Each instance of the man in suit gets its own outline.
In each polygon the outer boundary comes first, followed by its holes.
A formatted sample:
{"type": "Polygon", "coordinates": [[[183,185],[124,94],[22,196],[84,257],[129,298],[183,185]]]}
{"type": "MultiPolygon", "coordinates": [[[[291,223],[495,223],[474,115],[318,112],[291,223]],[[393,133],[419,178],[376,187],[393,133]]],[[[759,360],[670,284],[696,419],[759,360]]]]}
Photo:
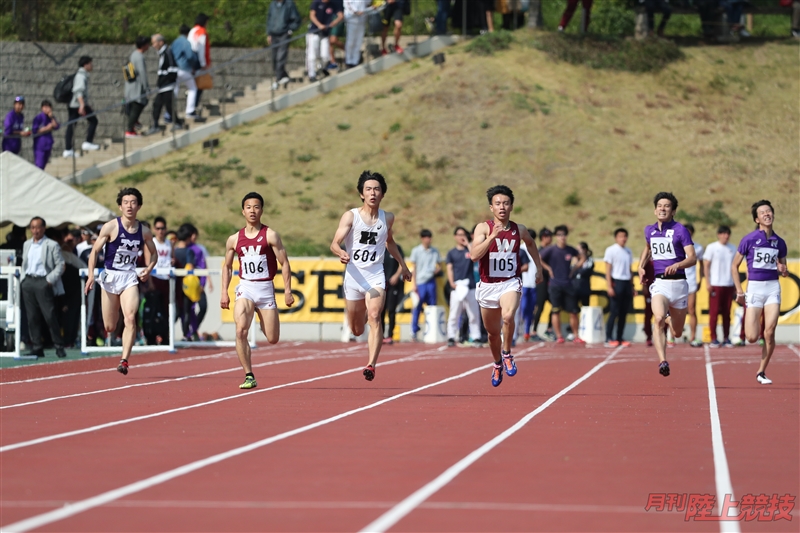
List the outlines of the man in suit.
{"type": "Polygon", "coordinates": [[[21,290],[26,310],[32,347],[28,355],[44,357],[43,325],[49,326],[50,336],[56,348],[56,355],[60,358],[66,357],[63,339],[57,317],[55,302],[55,296],[64,293],[61,277],[65,269],[65,263],[58,244],[44,235],[46,227],[45,219],[35,216],[30,223],[31,238],[24,242],[23,249],[23,259],[21,273],[21,290]]]}

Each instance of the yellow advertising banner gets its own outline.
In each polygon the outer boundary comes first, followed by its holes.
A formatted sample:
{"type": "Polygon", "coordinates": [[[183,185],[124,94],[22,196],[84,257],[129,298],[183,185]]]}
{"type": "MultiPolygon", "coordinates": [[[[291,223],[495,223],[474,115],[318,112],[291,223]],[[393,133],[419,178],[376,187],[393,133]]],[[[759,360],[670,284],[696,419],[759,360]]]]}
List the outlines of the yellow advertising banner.
{"type": "MultiPolygon", "coordinates": [[[[283,322],[318,322],[341,323],[343,319],[344,303],[342,288],[344,265],[334,258],[290,258],[293,273],[292,289],[296,302],[290,310],[284,304],[282,279],[279,273],[275,278],[276,298],[283,322]]],[[[780,280],[782,292],[781,317],[778,324],[800,324],[800,260],[790,260],[788,264],[789,276],[780,280]]],[[[592,279],[590,305],[602,307],[606,312],[608,308],[605,280],[605,263],[598,260],[595,264],[595,271],[592,279]]],[[[704,279],[697,294],[697,305],[698,321],[702,326],[708,323],[708,293],[704,279]]],[[[636,293],[633,312],[637,323],[643,320],[644,302],[638,277],[634,274],[636,293]]],[[[397,317],[398,324],[409,324],[412,298],[408,294],[397,317]]],[[[448,305],[444,298],[444,277],[438,277],[437,281],[438,287],[438,299],[441,305],[448,305]]],[[[222,322],[233,322],[233,313],[229,310],[222,310],[222,322]]],[[[235,275],[228,290],[233,303],[234,297],[233,291],[239,278],[235,275]]],[[[550,305],[545,302],[543,316],[549,315],[550,305]]],[[[405,290],[410,292],[411,284],[406,282],[405,290]]],[[[743,262],[741,272],[745,272],[745,263],[743,262]]],[[[234,263],[234,270],[238,269],[238,264],[234,263]]]]}

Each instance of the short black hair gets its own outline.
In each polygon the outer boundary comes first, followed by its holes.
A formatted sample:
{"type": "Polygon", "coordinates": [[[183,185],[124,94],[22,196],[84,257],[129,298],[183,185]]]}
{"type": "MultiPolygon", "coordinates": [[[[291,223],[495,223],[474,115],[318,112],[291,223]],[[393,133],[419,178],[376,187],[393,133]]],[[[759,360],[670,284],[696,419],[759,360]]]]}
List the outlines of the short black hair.
{"type": "Polygon", "coordinates": [[[568,227],[565,225],[559,225],[554,228],[554,233],[558,233],[559,231],[563,232],[566,237],[569,233],[568,227]]]}
{"type": "Polygon", "coordinates": [[[771,210],[774,216],[774,208],[769,200],[763,199],[751,205],[751,212],[754,222],[757,222],[758,212],[758,208],[762,206],[768,206],[771,210]]]}
{"type": "Polygon", "coordinates": [[[691,233],[689,234],[694,234],[695,232],[695,228],[692,223],[687,223],[683,226],[691,233]]]}
{"type": "Polygon", "coordinates": [[[187,37],[190,32],[190,28],[186,24],[182,24],[179,28],[179,34],[187,37]]]}
{"type": "Polygon", "coordinates": [[[579,244],[579,246],[585,253],[587,257],[592,257],[593,253],[587,242],[581,241],[579,244]]]}
{"type": "Polygon", "coordinates": [[[673,211],[677,211],[678,201],[676,197],[670,192],[660,192],[655,195],[654,200],[654,207],[657,207],[659,201],[663,199],[668,199],[671,203],[671,208],[673,211]]]}
{"type": "Polygon", "coordinates": [[[432,237],[432,233],[430,230],[426,229],[422,229],[420,232],[420,238],[428,237],[432,237]]]}
{"type": "Polygon", "coordinates": [[[69,230],[69,234],[71,234],[75,239],[79,241],[81,238],[82,233],[80,229],[76,228],[69,230]]]}
{"type": "Polygon", "coordinates": [[[504,185],[497,185],[492,187],[487,190],[487,198],[490,205],[491,205],[494,196],[499,194],[503,195],[508,196],[510,200],[512,205],[514,204],[514,195],[511,189],[504,185]]]}
{"type": "Polygon", "coordinates": [[[617,228],[614,232],[614,236],[616,239],[616,237],[619,233],[623,233],[627,236],[629,235],[628,231],[624,228],[620,227],[621,228],[617,228]]]}
{"type": "Polygon", "coordinates": [[[204,27],[209,19],[209,16],[204,13],[200,12],[197,16],[195,20],[195,25],[202,26],[204,27]]]}
{"type": "Polygon", "coordinates": [[[40,106],[41,107],[48,106],[52,108],[53,106],[50,100],[44,99],[46,100],[43,100],[40,106]]]}
{"type": "Polygon", "coordinates": [[[192,224],[187,222],[181,225],[177,231],[177,239],[181,241],[185,241],[189,239],[193,234],[198,233],[197,228],[192,224]]]}
{"type": "Polygon", "coordinates": [[[456,235],[457,235],[459,231],[463,231],[467,236],[469,238],[471,234],[470,233],[467,229],[462,226],[457,226],[455,229],[453,234],[456,235]]]}
{"type": "Polygon", "coordinates": [[[729,235],[732,233],[731,229],[729,226],[725,225],[720,225],[717,230],[717,234],[721,234],[725,233],[729,235]]]}
{"type": "Polygon", "coordinates": [[[42,221],[41,222],[44,227],[47,227],[46,221],[41,217],[39,216],[34,216],[30,221],[29,226],[36,220],[42,221]]]}
{"type": "Polygon", "coordinates": [[[251,192],[246,194],[243,198],[241,203],[242,207],[242,209],[244,209],[244,205],[247,200],[250,199],[255,199],[259,200],[260,203],[263,210],[264,202],[263,198],[259,193],[255,192],[251,192]]]}
{"type": "Polygon", "coordinates": [[[153,223],[154,226],[158,223],[160,222],[167,226],[167,223],[164,217],[160,216],[158,216],[154,218],[153,223]]]}
{"type": "Polygon", "coordinates": [[[81,56],[78,62],[79,67],[83,67],[88,64],[93,62],[93,59],[89,56],[81,56]]]}
{"type": "Polygon", "coordinates": [[[535,230],[531,228],[528,228],[527,230],[532,239],[536,240],[537,234],[535,230]]]}
{"type": "Polygon", "coordinates": [[[361,173],[357,185],[357,189],[359,194],[363,194],[363,188],[366,181],[374,180],[378,182],[381,186],[382,194],[385,195],[388,189],[385,179],[381,174],[376,172],[371,172],[370,170],[366,170],[361,173]]]}
{"type": "Polygon", "coordinates": [[[553,232],[548,228],[545,226],[540,229],[539,234],[540,238],[548,236],[552,236],[553,232]]]}
{"type": "Polygon", "coordinates": [[[135,188],[124,188],[119,191],[116,202],[118,206],[121,206],[122,200],[124,196],[132,195],[136,197],[138,202],[138,205],[141,206],[143,205],[143,200],[141,192],[135,188]]]}
{"type": "Polygon", "coordinates": [[[143,36],[140,35],[135,38],[135,45],[137,49],[140,49],[150,44],[151,40],[147,37],[143,36]]]}

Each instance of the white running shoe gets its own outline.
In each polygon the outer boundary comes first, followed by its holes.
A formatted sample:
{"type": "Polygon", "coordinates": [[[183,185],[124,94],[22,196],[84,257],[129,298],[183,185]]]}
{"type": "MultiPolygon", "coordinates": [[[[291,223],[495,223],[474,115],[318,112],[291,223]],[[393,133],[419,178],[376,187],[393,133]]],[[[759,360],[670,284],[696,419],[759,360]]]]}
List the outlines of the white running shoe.
{"type": "Polygon", "coordinates": [[[95,151],[100,150],[100,146],[96,144],[88,142],[83,142],[80,148],[84,151],[95,151]]]}
{"type": "Polygon", "coordinates": [[[62,157],[65,158],[71,158],[74,156],[75,158],[79,158],[80,154],[74,152],[74,150],[64,150],[62,153],[62,157]]]}
{"type": "Polygon", "coordinates": [[[772,384],[772,380],[766,377],[764,372],[761,372],[757,374],[757,381],[761,384],[772,384]]]}

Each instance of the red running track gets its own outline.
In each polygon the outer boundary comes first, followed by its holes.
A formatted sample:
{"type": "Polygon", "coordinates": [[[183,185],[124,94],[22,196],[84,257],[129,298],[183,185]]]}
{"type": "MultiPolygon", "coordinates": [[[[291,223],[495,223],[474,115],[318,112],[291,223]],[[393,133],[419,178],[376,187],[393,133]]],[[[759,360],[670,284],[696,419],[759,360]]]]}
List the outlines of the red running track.
{"type": "Polygon", "coordinates": [[[735,499],[747,494],[798,495],[800,464],[800,349],[779,345],[770,366],[771,387],[756,383],[758,348],[703,350],[680,346],[669,353],[673,373],[668,379],[658,375],[655,352],[640,345],[616,350],[539,344],[517,348],[519,373],[495,389],[489,384],[489,350],[408,344],[384,347],[375,382],[365,382],[359,372],[366,359],[364,344],[286,343],[253,351],[258,389],[240,392],[242,372],[231,350],[134,354],[128,376],[116,373],[114,357],[0,370],[0,478],[0,524],[3,530],[86,531],[408,531],[798,531],[798,519],[762,521],[687,521],[685,511],[644,511],[651,493],[718,495],[721,465],[727,468],[735,499]],[[713,371],[724,461],[713,445],[708,369],[713,371]],[[489,447],[484,446],[511,428],[517,429],[489,447]]]}

